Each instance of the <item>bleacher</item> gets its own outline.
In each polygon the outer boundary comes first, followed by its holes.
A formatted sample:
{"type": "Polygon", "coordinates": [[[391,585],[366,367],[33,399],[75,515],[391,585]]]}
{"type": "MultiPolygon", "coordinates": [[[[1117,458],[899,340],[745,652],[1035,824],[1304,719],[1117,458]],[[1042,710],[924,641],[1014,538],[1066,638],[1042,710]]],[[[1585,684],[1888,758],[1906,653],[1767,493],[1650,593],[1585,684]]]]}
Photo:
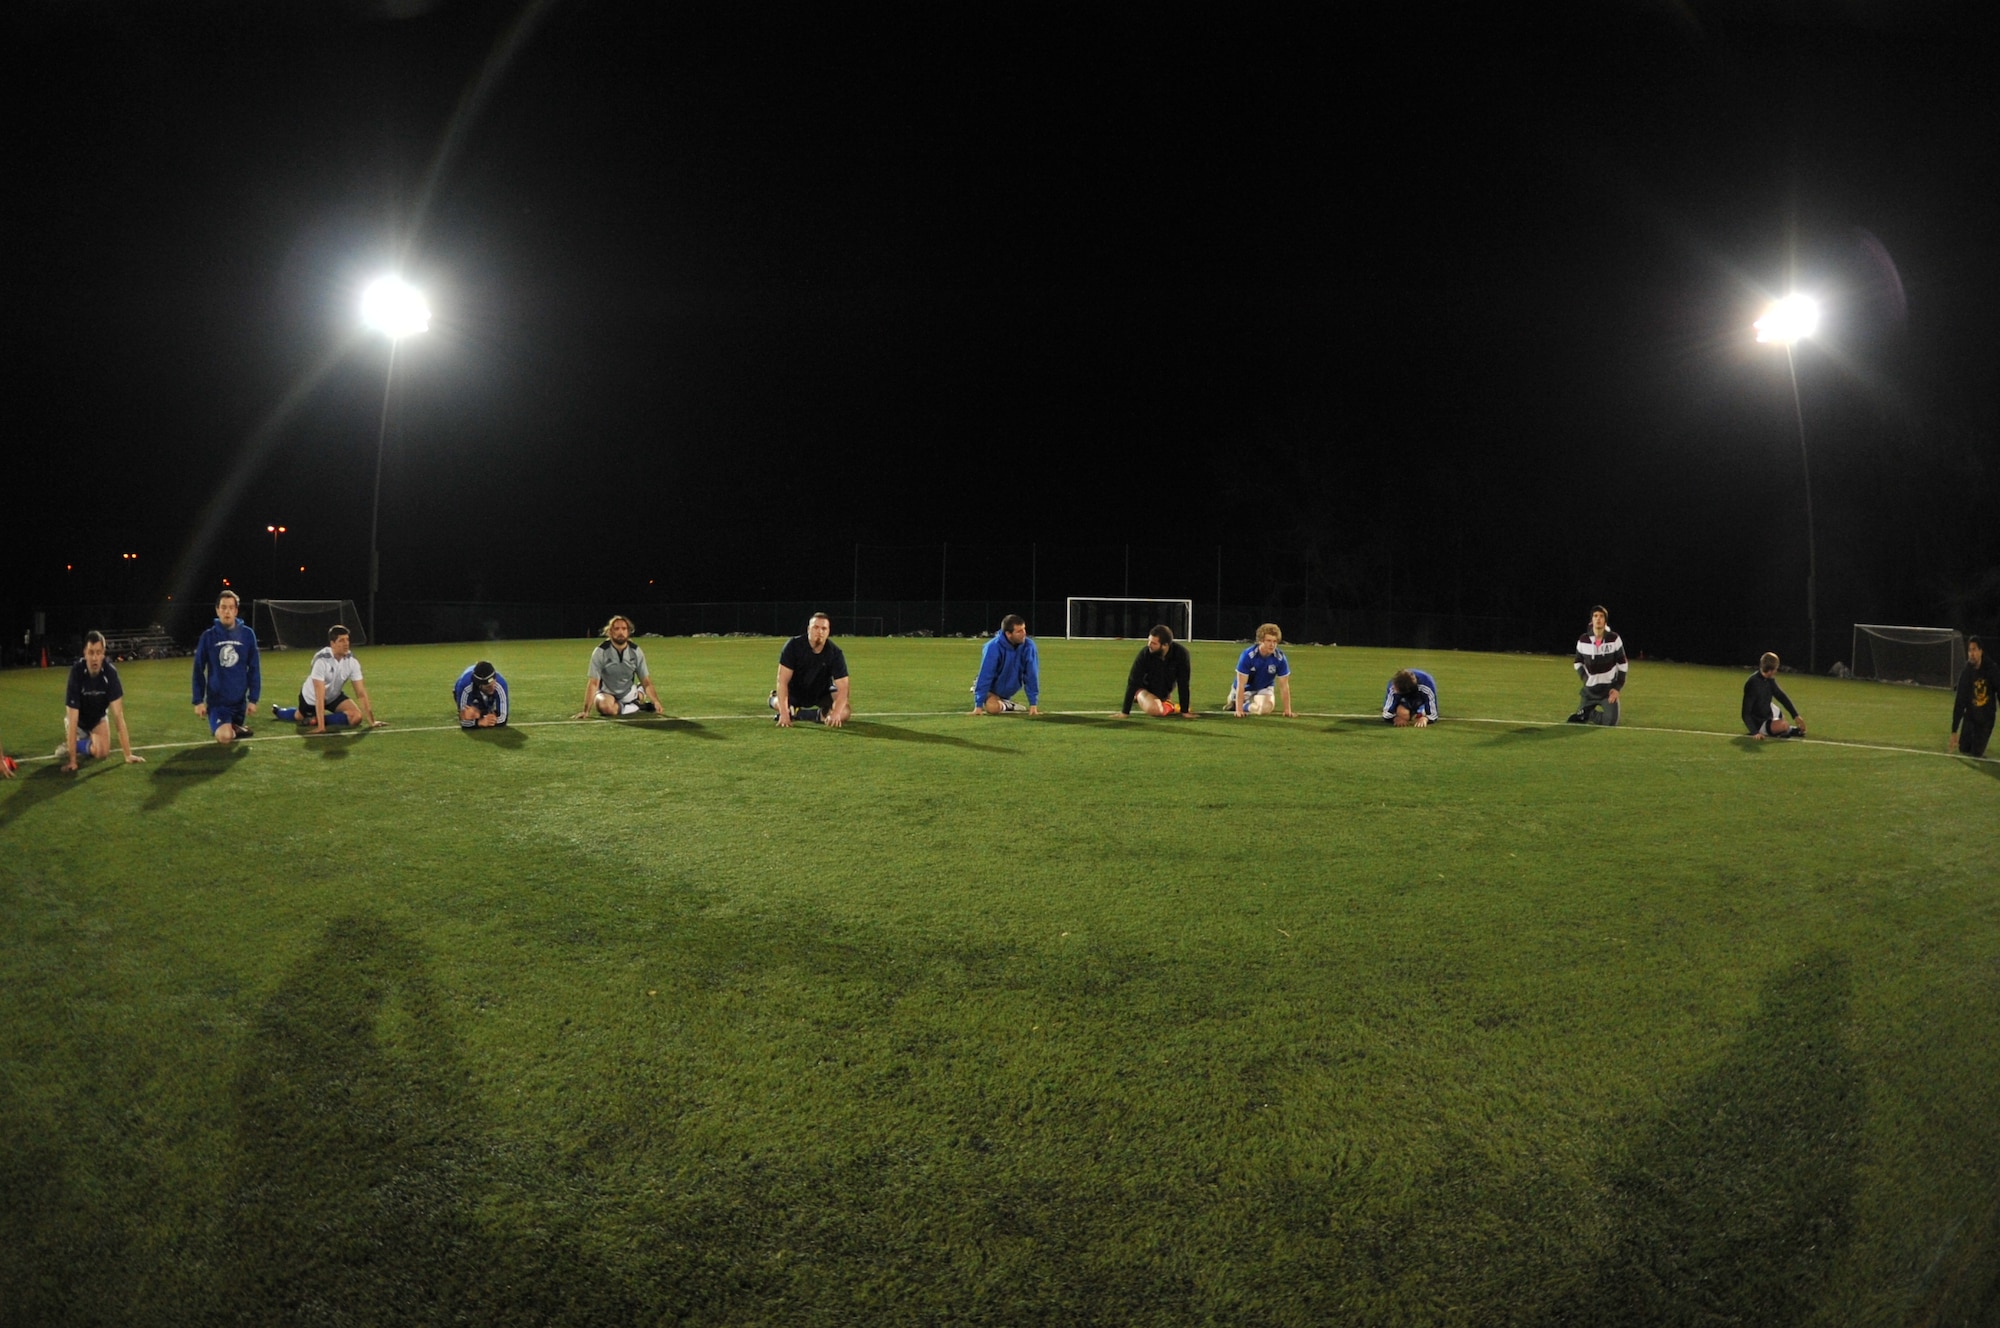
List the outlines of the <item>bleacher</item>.
{"type": "Polygon", "coordinates": [[[159,659],[172,657],[183,653],[160,624],[155,623],[143,628],[114,629],[105,631],[107,657],[115,661],[133,659],[159,659]]]}

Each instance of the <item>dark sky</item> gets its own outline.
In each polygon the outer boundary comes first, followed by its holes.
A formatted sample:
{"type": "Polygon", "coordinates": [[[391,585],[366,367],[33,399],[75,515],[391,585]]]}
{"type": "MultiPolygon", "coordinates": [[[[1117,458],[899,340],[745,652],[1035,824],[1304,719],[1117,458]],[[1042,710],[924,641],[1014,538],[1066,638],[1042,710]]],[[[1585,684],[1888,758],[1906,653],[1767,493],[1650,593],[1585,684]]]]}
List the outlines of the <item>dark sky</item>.
{"type": "Polygon", "coordinates": [[[10,19],[18,95],[8,227],[15,253],[7,496],[9,605],[207,596],[223,575],[248,593],[362,596],[386,346],[355,332],[360,283],[395,266],[427,290],[437,321],[398,352],[382,502],[383,596],[404,599],[845,599],[860,542],[871,596],[936,596],[937,543],[958,545],[959,595],[1020,595],[1020,549],[1043,547],[1041,597],[1116,592],[1128,543],[1140,591],[1213,599],[1218,544],[1232,603],[1498,615],[1567,625],[1596,599],[1655,654],[1734,661],[1757,639],[1803,652],[1806,534],[1799,441],[1784,354],[1749,340],[1762,300],[1794,283],[1825,301],[1824,334],[1797,353],[1819,545],[1821,654],[1842,655],[1854,619],[1999,626],[1995,371],[2000,119],[1993,22],[1958,4],[1488,6],[1482,19],[1416,6],[819,5],[33,3],[10,19]],[[275,591],[267,523],[291,526],[275,591]]]}

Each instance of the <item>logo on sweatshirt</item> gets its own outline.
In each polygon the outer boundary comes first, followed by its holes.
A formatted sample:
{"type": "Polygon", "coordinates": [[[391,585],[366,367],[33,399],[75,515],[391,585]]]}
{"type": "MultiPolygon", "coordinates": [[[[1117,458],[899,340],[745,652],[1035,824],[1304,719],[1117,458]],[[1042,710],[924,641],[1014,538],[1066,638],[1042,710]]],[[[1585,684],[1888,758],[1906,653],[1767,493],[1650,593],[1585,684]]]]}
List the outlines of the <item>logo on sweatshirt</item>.
{"type": "Polygon", "coordinates": [[[220,647],[219,656],[220,663],[223,668],[234,668],[239,662],[240,657],[237,645],[232,642],[225,642],[220,647]]]}

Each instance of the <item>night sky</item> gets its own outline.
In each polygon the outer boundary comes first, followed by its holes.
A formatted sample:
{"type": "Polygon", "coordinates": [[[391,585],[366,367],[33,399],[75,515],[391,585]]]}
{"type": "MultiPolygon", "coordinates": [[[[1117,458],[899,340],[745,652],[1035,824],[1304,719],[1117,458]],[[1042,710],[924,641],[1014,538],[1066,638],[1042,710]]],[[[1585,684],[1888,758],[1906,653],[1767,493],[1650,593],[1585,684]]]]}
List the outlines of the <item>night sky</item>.
{"type": "Polygon", "coordinates": [[[1214,600],[1218,545],[1231,604],[1442,612],[1550,623],[1556,652],[1596,600],[1647,654],[1741,664],[1763,647],[1805,655],[1806,515],[1787,358],[1749,333],[1767,298],[1798,288],[1823,300],[1823,333],[1796,353],[1817,529],[1821,664],[1844,656],[1854,620],[2000,627],[2000,331],[2000,46],[1980,6],[1945,3],[1491,5],[1480,20],[1426,6],[859,5],[31,2],[13,6],[12,247],[5,610],[15,635],[30,608],[208,598],[224,576],[247,595],[366,596],[368,521],[388,346],[356,328],[362,282],[395,268],[426,290],[436,322],[397,351],[382,499],[384,598],[615,601],[848,598],[861,543],[867,597],[936,597],[940,542],[959,560],[953,596],[1025,596],[1025,549],[1039,547],[1040,597],[1118,592],[1129,544],[1134,592],[1214,600]],[[267,524],[288,525],[275,585],[267,524]]]}

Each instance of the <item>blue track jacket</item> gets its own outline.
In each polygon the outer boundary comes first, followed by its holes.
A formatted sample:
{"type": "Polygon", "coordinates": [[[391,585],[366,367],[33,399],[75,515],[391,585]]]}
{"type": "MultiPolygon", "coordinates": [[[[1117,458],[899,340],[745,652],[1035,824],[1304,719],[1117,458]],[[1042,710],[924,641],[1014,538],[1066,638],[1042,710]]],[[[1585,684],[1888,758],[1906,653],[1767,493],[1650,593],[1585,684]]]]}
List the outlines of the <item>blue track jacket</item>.
{"type": "Polygon", "coordinates": [[[974,689],[974,707],[983,707],[989,695],[997,694],[1005,700],[1025,688],[1030,706],[1038,706],[1039,690],[1038,654],[1033,637],[1025,638],[1019,646],[1012,645],[1003,634],[996,634],[986,643],[974,689]]]}
{"type": "Polygon", "coordinates": [[[240,705],[246,700],[256,702],[261,698],[261,676],[258,645],[253,631],[240,618],[233,629],[225,630],[219,618],[200,637],[193,657],[192,698],[194,704],[240,705]]]}

